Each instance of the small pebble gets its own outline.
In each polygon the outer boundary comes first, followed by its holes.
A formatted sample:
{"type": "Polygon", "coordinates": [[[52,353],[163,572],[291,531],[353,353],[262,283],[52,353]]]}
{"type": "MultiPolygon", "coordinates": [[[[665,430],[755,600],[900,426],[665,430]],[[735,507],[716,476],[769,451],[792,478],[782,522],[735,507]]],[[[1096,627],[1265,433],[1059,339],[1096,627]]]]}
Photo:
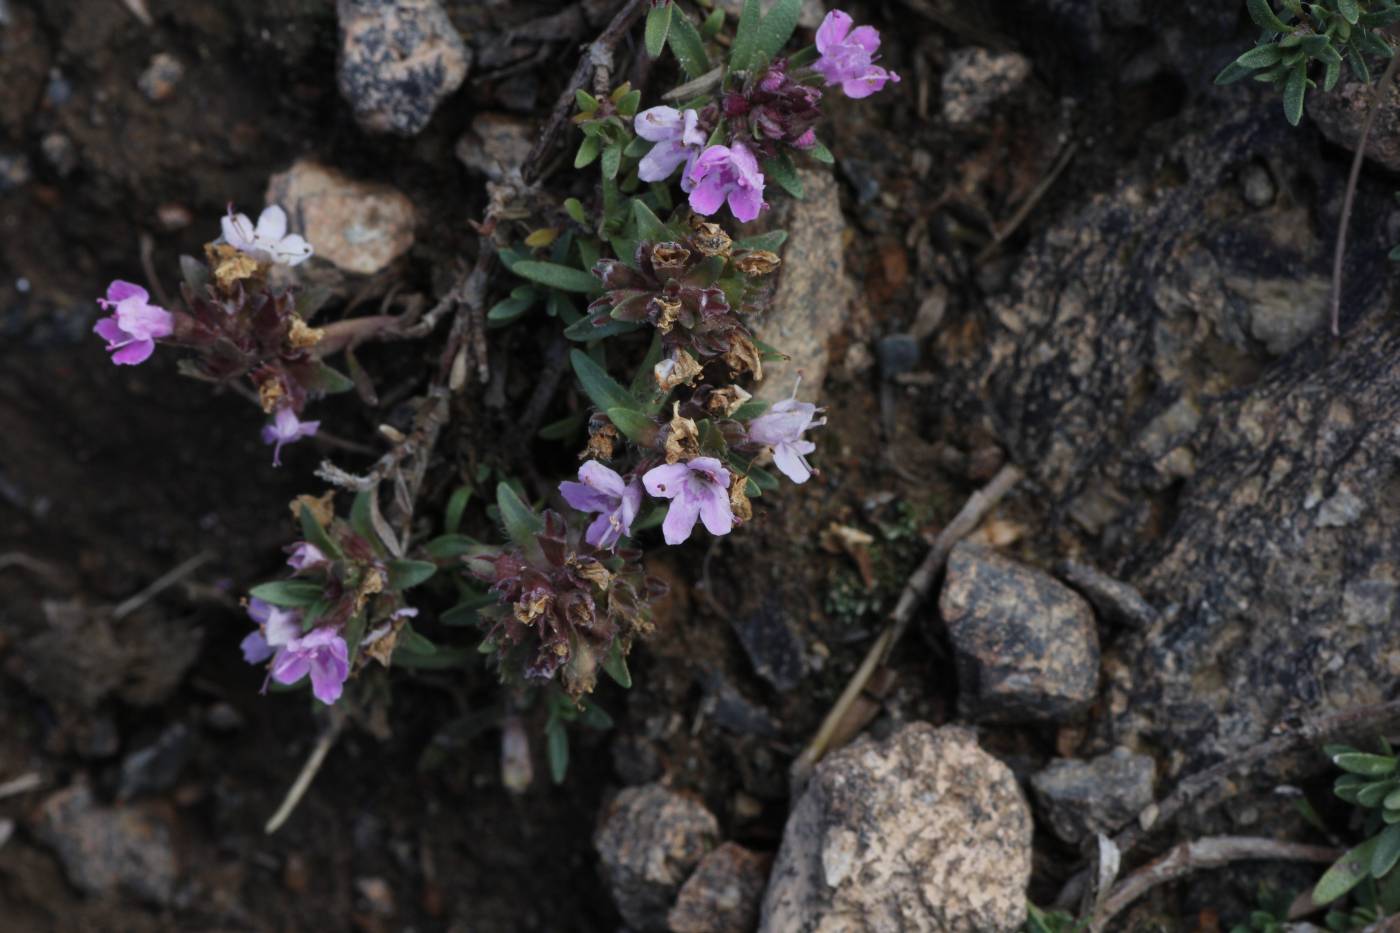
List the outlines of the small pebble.
{"type": "Polygon", "coordinates": [[[32,172],[29,160],[25,155],[20,153],[8,154],[0,153],[0,194],[15,189],[29,182],[32,178],[32,172]]]}
{"type": "Polygon", "coordinates": [[[1244,199],[1251,206],[1257,208],[1265,208],[1274,202],[1276,190],[1274,183],[1269,172],[1265,167],[1255,163],[1251,163],[1240,173],[1244,199]]]}
{"type": "Polygon", "coordinates": [[[171,232],[187,228],[193,221],[193,215],[189,208],[181,204],[173,202],[168,202],[157,207],[157,219],[163,229],[171,232]]]}
{"type": "Polygon", "coordinates": [[[887,379],[892,379],[896,376],[914,369],[918,364],[920,355],[918,342],[908,334],[893,334],[883,338],[877,343],[876,353],[882,376],[887,379]]]}
{"type": "Polygon", "coordinates": [[[78,161],[76,148],[71,138],[62,133],[54,132],[45,135],[40,142],[40,148],[43,155],[46,160],[60,177],[66,177],[77,167],[78,161]]]}
{"type": "Polygon", "coordinates": [[[173,56],[162,51],[152,57],[147,68],[138,79],[138,88],[147,99],[153,102],[160,102],[168,99],[173,95],[178,84],[184,76],[184,66],[173,56]]]}

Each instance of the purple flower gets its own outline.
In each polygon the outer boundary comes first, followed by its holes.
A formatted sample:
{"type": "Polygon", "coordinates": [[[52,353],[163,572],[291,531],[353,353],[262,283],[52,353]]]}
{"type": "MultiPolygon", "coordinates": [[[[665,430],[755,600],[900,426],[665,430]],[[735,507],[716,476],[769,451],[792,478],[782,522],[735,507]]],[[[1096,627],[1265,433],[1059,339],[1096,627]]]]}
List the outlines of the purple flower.
{"type": "Polygon", "coordinates": [[[271,605],[258,598],[251,598],[248,605],[248,615],[261,626],[245,638],[240,645],[246,663],[255,664],[263,662],[273,654],[274,650],[290,642],[301,634],[301,613],[296,610],[285,609],[271,605]]]}
{"type": "Polygon", "coordinates": [[[764,414],[749,422],[747,434],[750,441],[772,446],[775,466],[794,482],[800,484],[806,482],[811,477],[811,469],[805,458],[806,454],[812,453],[817,445],[802,438],[803,432],[826,423],[826,419],[814,420],[818,410],[816,404],[796,401],[795,396],[776,403],[764,414]]]}
{"type": "Polygon", "coordinates": [[[287,216],[281,206],[273,205],[263,210],[255,227],[247,215],[234,213],[231,204],[226,216],[221,219],[223,238],[230,245],[257,260],[294,266],[311,257],[313,253],[311,245],[299,234],[287,234],[287,216]]]}
{"type": "Polygon", "coordinates": [[[754,220],[766,205],[763,200],[764,178],[752,153],[743,143],[735,141],[731,147],[719,145],[708,147],[688,169],[683,177],[682,188],[689,192],[689,204],[697,212],[706,216],[716,213],[727,198],[730,209],[739,221],[746,222],[754,220]]]}
{"type": "Polygon", "coordinates": [[[688,172],[704,145],[706,137],[698,128],[698,114],[690,108],[682,113],[670,107],[657,106],[637,114],[634,120],[634,129],[641,138],[656,143],[638,164],[638,175],[642,181],[657,182],[666,180],[679,165],[685,164],[688,172]]]}
{"type": "Polygon", "coordinates": [[[286,563],[296,571],[300,571],[317,566],[326,560],[325,556],[321,550],[311,543],[302,541],[295,544],[286,563]]]}
{"type": "Polygon", "coordinates": [[[174,319],[169,311],[149,303],[149,294],[140,286],[121,280],[114,280],[109,286],[105,299],[98,299],[97,303],[105,310],[114,310],[112,315],[97,321],[92,330],[107,341],[106,349],[112,353],[112,363],[120,365],[137,365],[149,358],[154,350],[154,340],[172,335],[174,319]]]}
{"type": "Polygon", "coordinates": [[[590,460],[582,465],[578,472],[579,482],[565,481],[560,484],[559,490],[568,504],[579,511],[599,514],[587,529],[586,540],[590,545],[602,549],[613,548],[622,536],[630,534],[631,526],[640,508],[643,492],[637,482],[626,483],[618,473],[597,461],[590,460]]]}
{"type": "Polygon", "coordinates": [[[314,696],[326,705],[333,704],[341,695],[344,683],[349,673],[348,648],[343,638],[330,628],[318,628],[302,637],[292,639],[279,650],[271,668],[271,677],[282,684],[294,684],[309,673],[314,696]]]}
{"type": "Polygon", "coordinates": [[[275,444],[273,466],[280,466],[280,451],[285,444],[293,443],[302,438],[315,435],[319,428],[320,421],[301,421],[289,406],[278,409],[272,424],[265,425],[262,430],[262,439],[265,444],[275,444]]]}
{"type": "Polygon", "coordinates": [[[698,457],[687,462],[657,466],[643,475],[643,482],[648,493],[655,497],[672,499],[672,503],[663,524],[663,537],[667,544],[676,545],[688,539],[698,518],[713,535],[720,536],[729,533],[733,525],[733,515],[728,492],[730,474],[716,458],[698,457]]]}
{"type": "Polygon", "coordinates": [[[888,81],[900,82],[898,75],[874,64],[881,40],[878,31],[870,26],[862,26],[852,30],[853,19],[843,11],[833,10],[825,18],[816,33],[816,46],[821,56],[812,68],[825,79],[827,86],[840,84],[844,93],[851,98],[864,98],[882,89],[888,81]]]}

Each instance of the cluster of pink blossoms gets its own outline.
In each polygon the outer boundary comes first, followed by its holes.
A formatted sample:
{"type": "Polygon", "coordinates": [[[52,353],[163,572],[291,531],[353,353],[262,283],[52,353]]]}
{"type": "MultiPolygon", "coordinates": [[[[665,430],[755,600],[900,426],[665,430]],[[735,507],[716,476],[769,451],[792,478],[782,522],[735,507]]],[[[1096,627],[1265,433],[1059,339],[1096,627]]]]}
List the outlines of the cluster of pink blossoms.
{"type": "MultiPolygon", "coordinates": [[[[727,145],[706,145],[705,124],[715,122],[692,109],[681,111],[663,105],[637,113],[633,127],[638,136],[655,144],[637,167],[642,182],[663,182],[682,165],[681,187],[688,195],[691,208],[701,215],[714,215],[726,202],[737,220],[751,222],[767,205],[764,199],[765,178],[754,151],[755,141],[735,132],[727,145]]],[[[900,76],[876,64],[881,37],[871,25],[854,28],[850,15],[838,10],[828,13],[816,33],[817,58],[810,71],[829,87],[839,86],[848,98],[866,98],[900,76]]],[[[757,135],[778,139],[802,151],[815,146],[815,136],[809,126],[789,135],[782,124],[796,120],[809,121],[822,94],[815,88],[801,87],[787,75],[787,60],[780,60],[748,91],[751,97],[767,95],[769,99],[755,108],[757,135]]],[[[725,101],[725,117],[737,106],[747,112],[749,102],[725,101]]]]}
{"type": "MultiPolygon", "coordinates": [[[[686,461],[660,464],[626,478],[597,460],[586,461],[579,469],[579,482],[562,482],[558,490],[572,509],[597,515],[584,536],[588,544],[601,549],[615,548],[622,537],[628,536],[642,503],[642,489],[652,497],[671,501],[662,529],[665,542],[673,546],[687,541],[699,520],[712,535],[724,536],[737,524],[729,491],[733,476],[716,457],[696,456],[686,461]]],[[[803,436],[809,429],[826,424],[815,404],[797,401],[795,396],[781,401],[748,424],[746,442],[772,451],[774,465],[796,484],[805,483],[813,474],[805,456],[815,450],[815,444],[803,436]]]]}
{"type": "MultiPolygon", "coordinates": [[[[137,365],[152,357],[156,341],[174,337],[180,343],[189,333],[188,318],[183,336],[177,333],[181,322],[177,314],[152,303],[146,288],[123,280],[114,280],[108,287],[106,297],[96,300],[100,307],[112,313],[96,322],[93,330],[107,342],[106,348],[115,365],[137,365]]],[[[301,235],[287,233],[288,218],[280,206],[272,205],[264,210],[255,225],[246,214],[235,214],[231,205],[221,221],[222,237],[211,245],[225,244],[260,263],[296,266],[313,255],[313,248],[301,235]]],[[[301,421],[291,406],[285,403],[275,410],[272,421],[261,430],[264,443],[274,446],[273,465],[280,466],[280,450],[286,444],[315,435],[319,428],[320,421],[301,421]]],[[[237,313],[239,305],[230,301],[224,311],[230,315],[237,313]]]]}

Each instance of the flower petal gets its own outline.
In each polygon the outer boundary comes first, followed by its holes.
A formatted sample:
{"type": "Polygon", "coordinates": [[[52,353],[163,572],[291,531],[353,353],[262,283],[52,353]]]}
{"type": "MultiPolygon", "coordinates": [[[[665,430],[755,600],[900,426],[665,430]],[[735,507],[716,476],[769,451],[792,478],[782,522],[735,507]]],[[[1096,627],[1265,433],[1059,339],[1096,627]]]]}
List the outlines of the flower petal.
{"type": "Polygon", "coordinates": [[[120,365],[137,365],[143,362],[151,356],[155,346],[152,340],[137,340],[132,342],[113,353],[112,358],[113,363],[120,365]]]}
{"type": "Polygon", "coordinates": [[[307,674],[310,664],[307,655],[303,652],[291,647],[287,647],[279,651],[274,661],[270,672],[273,679],[283,684],[294,684],[307,674]]]}
{"type": "Polygon", "coordinates": [[[673,500],[663,523],[663,538],[668,545],[678,545],[687,540],[691,534],[700,512],[700,503],[694,495],[681,495],[673,500]]]}
{"type": "Polygon", "coordinates": [[[597,460],[589,460],[581,465],[578,472],[579,480],[589,486],[603,493],[614,500],[620,498],[625,490],[625,484],[622,478],[617,472],[597,460]]]}
{"type": "Polygon", "coordinates": [[[242,251],[248,251],[254,248],[255,228],[246,214],[233,214],[231,208],[229,213],[221,219],[221,227],[224,240],[229,244],[242,251]]]}
{"type": "Polygon", "coordinates": [[[109,350],[116,349],[120,346],[124,345],[132,339],[120,327],[115,316],[100,319],[94,324],[93,331],[107,341],[109,350]]]}
{"type": "Polygon", "coordinates": [[[682,114],[674,108],[667,106],[657,106],[638,113],[634,119],[634,129],[638,136],[650,141],[659,142],[676,138],[682,131],[682,114]]]}
{"type": "Polygon", "coordinates": [[[651,496],[659,498],[673,498],[679,496],[685,489],[690,476],[690,468],[684,463],[658,465],[642,476],[643,485],[651,496]]]}
{"type": "Polygon", "coordinates": [[[603,512],[590,524],[585,534],[585,539],[588,544],[596,548],[603,549],[611,547],[616,541],[621,532],[613,523],[611,517],[607,512],[603,512]]]}
{"type": "Polygon", "coordinates": [[[569,506],[581,512],[606,512],[611,510],[613,506],[613,500],[598,490],[586,484],[569,481],[560,482],[559,490],[564,499],[569,506]]]}
{"type": "Polygon", "coordinates": [[[810,470],[805,462],[793,445],[783,443],[774,448],[773,458],[775,466],[790,479],[795,483],[800,484],[805,483],[811,476],[810,470]]]}
{"type": "Polygon", "coordinates": [[[333,657],[329,651],[310,662],[310,671],[313,693],[318,700],[327,705],[335,703],[342,695],[344,682],[349,672],[343,662],[333,657]]]}
{"type": "Polygon", "coordinates": [[[282,239],[287,233],[287,217],[284,210],[278,205],[271,205],[262,211],[257,222],[254,233],[255,239],[267,241],[276,241],[282,239]]]}
{"type": "Polygon", "coordinates": [[[762,188],[741,188],[736,186],[730,190],[728,197],[728,205],[735,218],[741,222],[749,222],[758,217],[765,205],[762,188]]]}
{"type": "Polygon", "coordinates": [[[261,632],[253,631],[242,640],[240,646],[245,662],[249,664],[257,664],[267,660],[273,653],[273,649],[269,646],[261,632]]]}
{"type": "Polygon", "coordinates": [[[709,481],[727,490],[732,476],[717,458],[711,457],[696,457],[685,465],[694,473],[700,474],[704,481],[709,481]]]}
{"type": "Polygon", "coordinates": [[[868,53],[874,54],[879,48],[881,40],[878,30],[871,26],[866,25],[858,27],[851,31],[844,41],[845,45],[858,47],[868,53]]]}
{"type": "Polygon", "coordinates": [[[646,182],[659,182],[668,179],[675,169],[689,159],[692,153],[686,146],[674,141],[664,141],[656,144],[638,163],[638,178],[646,182]]]}
{"type": "Polygon", "coordinates": [[[727,490],[718,486],[711,486],[698,496],[700,517],[708,531],[713,535],[722,536],[729,533],[733,526],[733,514],[727,490]]]}
{"type": "MultiPolygon", "coordinates": [[[[703,215],[712,215],[719,210],[724,201],[726,189],[719,172],[715,172],[700,180],[689,194],[689,203],[692,209],[703,215]]],[[[692,173],[686,177],[693,177],[692,173]]]]}
{"type": "Polygon", "coordinates": [[[106,301],[115,304],[132,297],[139,298],[143,303],[149,300],[149,293],[141,286],[122,280],[115,280],[109,284],[106,296],[106,301]]]}
{"type": "Polygon", "coordinates": [[[852,18],[844,12],[839,10],[830,11],[816,30],[815,43],[819,53],[825,54],[830,50],[841,44],[850,30],[853,22],[852,18]]]}

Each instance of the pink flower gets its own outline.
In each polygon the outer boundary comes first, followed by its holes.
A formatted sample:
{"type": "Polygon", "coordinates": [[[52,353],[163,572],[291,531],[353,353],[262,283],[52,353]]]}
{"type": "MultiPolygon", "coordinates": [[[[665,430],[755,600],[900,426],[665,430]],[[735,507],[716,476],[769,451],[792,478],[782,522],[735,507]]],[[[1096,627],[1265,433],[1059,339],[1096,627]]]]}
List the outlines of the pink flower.
{"type": "Polygon", "coordinates": [[[319,428],[320,421],[300,421],[290,407],[283,407],[276,412],[273,423],[265,425],[262,430],[262,439],[265,444],[275,444],[273,466],[280,466],[280,451],[285,444],[293,443],[302,438],[315,435],[319,428]]]}
{"type": "Polygon", "coordinates": [[[816,33],[816,46],[821,56],[812,68],[825,79],[827,86],[840,84],[844,93],[850,98],[864,98],[882,89],[888,81],[900,82],[898,75],[874,64],[881,40],[878,31],[870,26],[862,26],[852,30],[853,19],[843,11],[833,10],[825,18],[816,33]]]}
{"type": "Polygon", "coordinates": [[[706,140],[705,134],[698,129],[698,114],[690,108],[682,113],[670,107],[657,106],[637,114],[634,120],[634,129],[641,138],[656,143],[638,164],[638,174],[641,181],[652,182],[665,181],[679,165],[686,164],[687,172],[698,156],[706,140]]]}
{"type": "Polygon", "coordinates": [[[630,534],[632,523],[640,508],[642,497],[641,486],[635,481],[626,484],[618,473],[599,462],[590,460],[582,465],[578,472],[579,482],[565,481],[559,487],[561,494],[570,506],[582,512],[599,513],[587,530],[585,537],[588,544],[601,549],[613,549],[622,536],[630,534]]]}
{"type": "Polygon", "coordinates": [[[246,663],[257,664],[272,656],[274,650],[290,642],[301,634],[301,613],[296,610],[285,609],[271,605],[258,598],[251,598],[248,605],[248,614],[260,627],[245,638],[240,645],[246,663]]]}
{"type": "Polygon", "coordinates": [[[149,295],[146,290],[135,284],[115,279],[109,286],[106,297],[96,302],[105,310],[114,310],[113,314],[96,322],[93,331],[107,341],[106,349],[112,353],[112,363],[120,365],[137,365],[149,358],[154,350],[154,340],[170,336],[173,331],[174,318],[169,311],[149,303],[149,295]]]}
{"type": "Polygon", "coordinates": [[[295,571],[300,571],[317,566],[326,560],[325,556],[321,550],[311,543],[302,541],[293,545],[287,564],[295,571]]]}
{"type": "Polygon", "coordinates": [[[643,475],[643,483],[648,493],[655,497],[672,499],[672,503],[663,524],[663,537],[667,544],[676,545],[688,539],[698,518],[713,535],[720,536],[728,534],[734,524],[728,490],[731,475],[716,458],[698,457],[687,462],[657,466],[643,475]]]}
{"type": "Polygon", "coordinates": [[[283,209],[276,204],[263,209],[255,227],[247,215],[234,213],[231,204],[226,216],[221,219],[223,238],[228,244],[260,261],[296,266],[313,255],[312,246],[300,235],[287,233],[287,218],[283,209]]]}
{"type": "Polygon", "coordinates": [[[688,169],[682,179],[682,188],[689,192],[689,204],[696,212],[705,215],[715,214],[726,200],[734,216],[743,223],[755,219],[766,205],[763,200],[764,178],[751,151],[741,142],[735,141],[731,147],[719,145],[708,147],[688,169]]]}
{"type": "Polygon", "coordinates": [[[814,420],[818,410],[815,404],[796,401],[795,396],[776,403],[764,414],[749,422],[747,434],[750,441],[772,446],[775,466],[794,482],[800,484],[806,482],[811,477],[811,469],[804,456],[816,450],[816,444],[801,437],[805,431],[826,423],[826,419],[814,420]]]}
{"type": "Polygon", "coordinates": [[[343,638],[330,628],[318,628],[301,637],[291,639],[278,652],[271,669],[271,677],[281,683],[290,685],[296,683],[309,673],[314,696],[326,705],[333,704],[340,697],[349,672],[348,648],[343,638]]]}

